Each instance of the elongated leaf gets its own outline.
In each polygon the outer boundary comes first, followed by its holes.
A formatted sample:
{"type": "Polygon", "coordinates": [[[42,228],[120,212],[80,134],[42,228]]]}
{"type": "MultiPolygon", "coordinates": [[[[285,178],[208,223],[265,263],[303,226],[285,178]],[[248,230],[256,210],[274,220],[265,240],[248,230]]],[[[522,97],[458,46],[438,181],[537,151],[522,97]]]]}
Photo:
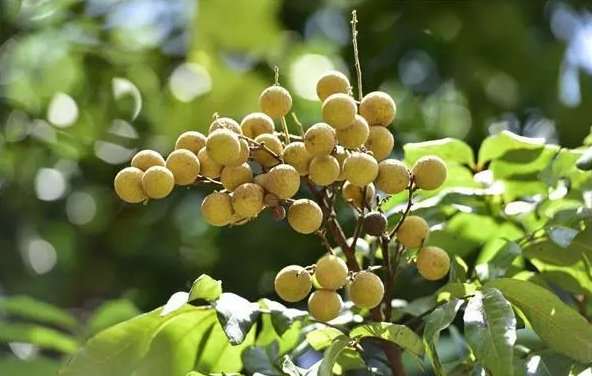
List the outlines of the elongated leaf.
{"type": "Polygon", "coordinates": [[[445,376],[445,373],[437,352],[437,344],[439,340],[440,332],[448,327],[453,321],[463,302],[458,299],[452,299],[449,302],[438,308],[426,317],[423,338],[423,342],[427,353],[432,363],[436,376],[445,376]]]}
{"type": "Polygon", "coordinates": [[[565,304],[556,296],[546,289],[529,282],[512,279],[505,278],[487,282],[484,287],[491,287],[499,289],[510,302],[521,310],[530,323],[533,329],[547,345],[550,349],[584,363],[592,362],[592,326],[580,315],[570,307],[565,304]]]}
{"type": "Polygon", "coordinates": [[[270,376],[273,375],[281,375],[281,373],[275,366],[273,356],[266,351],[266,349],[258,346],[252,346],[245,349],[242,354],[242,362],[246,373],[253,374],[257,373],[270,376]]]}
{"type": "Polygon", "coordinates": [[[260,313],[260,309],[258,303],[252,303],[245,299],[233,293],[222,293],[220,298],[212,303],[217,312],[218,318],[223,329],[232,345],[237,345],[243,342],[249,332],[259,317],[260,313]]]}
{"type": "Polygon", "coordinates": [[[468,165],[472,165],[474,161],[473,151],[470,146],[461,140],[452,138],[442,138],[444,139],[415,143],[408,143],[403,146],[405,161],[411,165],[420,158],[427,155],[436,155],[447,161],[452,161],[468,165]]]}
{"type": "MultiPolygon", "coordinates": [[[[302,327],[302,323],[298,321],[293,322],[291,326],[280,335],[274,327],[272,319],[273,310],[272,313],[263,313],[261,319],[261,327],[257,336],[256,345],[258,346],[265,347],[270,345],[275,342],[279,344],[278,353],[282,355],[294,349],[298,345],[300,337],[300,330],[302,327]]],[[[259,303],[262,309],[268,309],[272,301],[267,299],[260,299],[259,303]]],[[[279,305],[279,303],[273,302],[279,305]]]]}
{"type": "Polygon", "coordinates": [[[335,338],[330,347],[325,350],[321,363],[318,370],[318,376],[333,376],[333,367],[337,359],[343,350],[347,347],[350,342],[350,338],[346,336],[342,336],[335,338]]]}
{"type": "Polygon", "coordinates": [[[195,280],[189,293],[188,301],[193,301],[198,299],[202,299],[208,301],[213,301],[218,299],[222,293],[222,282],[218,280],[215,280],[206,274],[202,274],[195,280]]]}
{"type": "Polygon", "coordinates": [[[23,360],[14,356],[2,356],[0,363],[0,375],[13,376],[48,376],[57,374],[60,366],[60,361],[52,360],[42,357],[36,357],[35,359],[27,360],[23,360]]]}
{"type": "Polygon", "coordinates": [[[117,300],[109,301],[105,303],[93,313],[87,325],[89,335],[94,335],[100,331],[141,314],[139,310],[131,301],[124,299],[119,299],[117,300]]]}
{"type": "Polygon", "coordinates": [[[268,299],[264,299],[264,304],[270,311],[271,322],[276,332],[281,337],[285,332],[291,328],[295,321],[303,319],[308,316],[308,312],[301,310],[286,307],[280,303],[268,299]]]}
{"type": "Polygon", "coordinates": [[[337,329],[332,327],[323,327],[311,331],[306,334],[306,339],[312,348],[318,351],[322,350],[330,346],[333,341],[338,337],[345,335],[344,333],[337,329]]]}
{"type": "Polygon", "coordinates": [[[566,248],[570,245],[577,235],[580,232],[576,230],[569,227],[556,225],[557,226],[551,226],[548,231],[548,235],[553,242],[562,248],[566,248]]]}
{"type": "Polygon", "coordinates": [[[574,361],[568,357],[548,350],[545,350],[529,356],[525,362],[524,371],[525,376],[569,376],[570,370],[574,363],[574,361]]]}
{"type": "Polygon", "coordinates": [[[517,135],[509,131],[503,131],[492,136],[487,137],[481,144],[478,154],[478,163],[481,167],[486,162],[500,157],[509,151],[518,149],[529,150],[533,150],[542,149],[545,143],[545,138],[530,138],[517,135]]]}
{"type": "Polygon", "coordinates": [[[477,292],[467,305],[464,316],[466,339],[479,362],[494,376],[511,376],[513,372],[513,346],[516,341],[516,319],[510,303],[504,297],[500,291],[494,288],[486,288],[482,292],[477,292]]]}
{"type": "Polygon", "coordinates": [[[475,269],[480,280],[485,280],[499,278],[505,275],[507,270],[515,259],[522,254],[522,248],[515,242],[509,241],[500,249],[496,253],[493,258],[485,263],[476,265],[475,269]]]}
{"type": "Polygon", "coordinates": [[[424,356],[424,350],[421,338],[417,334],[407,327],[403,325],[388,323],[370,323],[357,326],[350,331],[350,338],[367,337],[374,337],[383,339],[394,343],[413,354],[420,357],[424,356]]]}
{"type": "Polygon", "coordinates": [[[0,313],[17,316],[24,319],[33,320],[42,323],[58,326],[71,331],[76,331],[81,329],[80,323],[68,312],[56,306],[25,296],[13,296],[0,299],[0,313]]]}
{"type": "Polygon", "coordinates": [[[56,330],[33,324],[12,323],[0,322],[0,342],[20,342],[33,344],[45,349],[55,350],[67,354],[72,354],[77,351],[78,345],[76,339],[69,335],[60,332],[56,330]]]}
{"type": "Polygon", "coordinates": [[[457,298],[459,299],[475,293],[477,290],[477,286],[473,284],[461,283],[448,283],[440,288],[436,293],[437,299],[436,298],[437,303],[444,301],[448,301],[457,298]]]}

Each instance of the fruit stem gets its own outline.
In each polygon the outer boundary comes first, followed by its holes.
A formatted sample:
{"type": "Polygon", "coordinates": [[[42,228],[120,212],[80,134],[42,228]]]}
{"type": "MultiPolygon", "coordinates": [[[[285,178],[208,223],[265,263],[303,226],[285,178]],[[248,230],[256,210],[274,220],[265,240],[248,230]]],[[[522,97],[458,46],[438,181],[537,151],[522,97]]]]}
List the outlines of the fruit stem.
{"type": "Polygon", "coordinates": [[[297,116],[293,111],[291,114],[295,123],[296,124],[301,138],[303,139],[304,137],[304,132],[302,124],[299,120],[297,116]]]}
{"type": "Polygon", "coordinates": [[[282,126],[282,129],[284,133],[285,137],[285,141],[286,145],[290,143],[290,133],[288,129],[287,123],[285,119],[285,117],[281,117],[280,121],[282,126]]]}
{"type": "Polygon", "coordinates": [[[321,229],[317,231],[317,235],[321,238],[322,243],[326,248],[329,254],[334,254],[333,251],[333,250],[326,236],[326,231],[325,229],[321,229]]]}
{"type": "Polygon", "coordinates": [[[279,85],[279,68],[278,66],[274,66],[274,83],[275,85],[279,85]]]}
{"type": "Polygon", "coordinates": [[[265,151],[272,156],[281,163],[284,163],[283,159],[272,150],[268,147],[262,142],[258,142],[250,138],[243,135],[239,135],[239,138],[241,138],[256,146],[256,147],[265,151]]]}
{"type": "Polygon", "coordinates": [[[390,240],[388,241],[392,240],[398,230],[401,226],[403,222],[408,215],[410,211],[413,204],[412,200],[413,196],[413,193],[418,189],[411,183],[408,188],[408,198],[407,205],[401,217],[393,229],[389,234],[388,236],[390,240]]]}
{"type": "Polygon", "coordinates": [[[383,282],[385,289],[385,293],[383,299],[384,306],[383,307],[383,320],[390,323],[392,310],[391,303],[393,296],[392,286],[394,277],[393,268],[391,261],[389,246],[390,241],[388,236],[382,235],[380,239],[383,257],[384,273],[384,278],[383,282]]]}
{"type": "Polygon", "coordinates": [[[353,9],[352,14],[351,24],[352,34],[352,42],[354,53],[354,64],[356,71],[359,101],[361,101],[363,97],[362,80],[361,65],[360,67],[359,54],[357,40],[358,31],[357,30],[357,22],[358,24],[357,15],[357,11],[353,9]]]}

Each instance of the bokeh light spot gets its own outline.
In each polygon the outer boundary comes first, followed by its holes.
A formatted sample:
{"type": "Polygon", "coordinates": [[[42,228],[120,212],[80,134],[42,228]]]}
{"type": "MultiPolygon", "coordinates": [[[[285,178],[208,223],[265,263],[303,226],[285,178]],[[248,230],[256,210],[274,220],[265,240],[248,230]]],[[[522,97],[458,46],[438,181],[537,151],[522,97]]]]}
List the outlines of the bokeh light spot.
{"type": "Polygon", "coordinates": [[[55,266],[57,262],[57,254],[54,247],[50,243],[43,239],[39,238],[30,238],[26,244],[24,251],[25,260],[31,269],[37,274],[41,275],[50,272],[55,266]]]}
{"type": "Polygon", "coordinates": [[[204,67],[198,64],[192,63],[184,63],[175,68],[169,79],[169,87],[174,96],[182,102],[188,102],[208,92],[212,89],[212,80],[210,75],[204,67]]]}
{"type": "Polygon", "coordinates": [[[114,98],[118,100],[125,96],[130,95],[134,101],[134,105],[131,117],[132,120],[136,118],[140,112],[142,107],[142,98],[140,92],[136,86],[130,80],[123,78],[119,78],[117,77],[112,79],[112,90],[114,98]]]}
{"type": "Polygon", "coordinates": [[[30,123],[28,118],[25,112],[19,110],[15,110],[11,112],[6,121],[5,129],[4,133],[6,141],[11,142],[17,142],[22,140],[27,137],[30,129],[30,123]]]}
{"type": "Polygon", "coordinates": [[[99,140],[94,143],[94,152],[97,157],[107,163],[115,165],[123,163],[129,161],[132,157],[136,151],[136,149],[130,149],[114,143],[99,140]]]}
{"type": "Polygon", "coordinates": [[[318,100],[316,92],[316,85],[318,80],[326,71],[335,69],[335,66],[331,60],[324,55],[314,54],[305,54],[296,59],[291,66],[289,75],[290,79],[290,84],[296,94],[301,97],[313,101],[318,100]]]}
{"type": "Polygon", "coordinates": [[[48,121],[56,127],[68,127],[75,123],[78,118],[79,114],[78,106],[72,97],[64,93],[57,93],[50,102],[47,115],[48,121]]]}
{"type": "Polygon", "coordinates": [[[74,192],[68,196],[66,203],[66,213],[70,222],[77,225],[85,225],[92,221],[97,212],[97,204],[94,198],[91,194],[84,192],[74,192]]]}
{"type": "Polygon", "coordinates": [[[37,171],[35,179],[35,189],[37,197],[41,200],[46,201],[53,201],[62,197],[66,190],[66,181],[63,174],[59,170],[50,168],[42,168],[37,171]]]}

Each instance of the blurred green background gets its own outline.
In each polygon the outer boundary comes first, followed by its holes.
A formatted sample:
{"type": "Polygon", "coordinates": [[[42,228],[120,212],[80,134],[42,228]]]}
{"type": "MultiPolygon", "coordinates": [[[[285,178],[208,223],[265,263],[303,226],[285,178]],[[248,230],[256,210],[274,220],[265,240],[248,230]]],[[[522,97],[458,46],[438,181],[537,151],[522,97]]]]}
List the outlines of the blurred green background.
{"type": "MultiPolygon", "coordinates": [[[[176,189],[170,197],[144,205],[123,205],[111,189],[114,176],[139,149],[151,148],[166,155],[173,148],[176,137],[186,130],[206,131],[214,113],[239,119],[258,108],[259,92],[273,82],[273,66],[280,66],[280,83],[293,92],[294,110],[306,127],[320,119],[320,106],[314,93],[317,76],[328,69],[342,70],[355,82],[350,24],[351,9],[358,9],[360,54],[364,91],[385,90],[397,100],[398,114],[392,128],[399,153],[403,143],[457,136],[476,148],[484,137],[505,129],[570,147],[579,146],[590,130],[592,115],[592,15],[590,2],[533,0],[529,1],[227,0],[76,0],[32,1],[1,0],[0,24],[0,295],[26,294],[78,311],[83,318],[107,299],[129,298],[143,311],[162,305],[173,292],[186,289],[201,272],[222,280],[224,289],[254,299],[264,296],[274,298],[272,280],[278,269],[290,263],[311,264],[323,251],[318,238],[296,234],[288,225],[264,215],[245,226],[221,229],[209,227],[200,216],[199,204],[207,189],[176,189]]],[[[410,279],[413,289],[401,285],[397,298],[407,298],[422,291],[416,279],[410,279]]],[[[352,229],[351,215],[343,211],[345,228],[352,229]]]]}

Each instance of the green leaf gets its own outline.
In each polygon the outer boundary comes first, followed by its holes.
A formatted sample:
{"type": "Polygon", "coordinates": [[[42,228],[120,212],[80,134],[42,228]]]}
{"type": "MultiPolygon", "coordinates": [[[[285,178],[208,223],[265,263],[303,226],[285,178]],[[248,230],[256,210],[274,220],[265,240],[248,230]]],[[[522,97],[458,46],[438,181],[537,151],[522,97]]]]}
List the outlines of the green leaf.
{"type": "Polygon", "coordinates": [[[222,293],[222,282],[218,280],[215,280],[206,274],[202,274],[195,280],[189,292],[189,296],[188,300],[191,301],[202,299],[208,301],[214,301],[218,299],[222,293]]]}
{"type": "Polygon", "coordinates": [[[243,342],[245,338],[259,317],[260,313],[260,309],[258,303],[252,303],[245,299],[233,293],[222,293],[220,298],[212,303],[217,312],[218,319],[232,345],[237,345],[243,342]]]}
{"type": "Polygon", "coordinates": [[[264,348],[257,346],[250,346],[243,351],[242,356],[242,360],[245,372],[252,374],[258,373],[266,375],[279,375],[283,374],[274,366],[274,360],[277,356],[277,354],[271,354],[268,352],[269,348],[264,348]]]}
{"type": "Polygon", "coordinates": [[[334,340],[339,337],[345,335],[342,331],[332,327],[325,326],[311,331],[306,334],[306,340],[314,350],[319,351],[329,347],[334,340]]]}
{"type": "Polygon", "coordinates": [[[500,291],[494,288],[485,288],[482,292],[478,292],[469,301],[464,313],[465,333],[467,341],[480,363],[494,376],[511,376],[513,372],[513,347],[516,341],[516,319],[510,303],[504,297],[500,291]]]}
{"type": "Polygon", "coordinates": [[[293,362],[288,356],[284,356],[282,360],[281,365],[282,371],[290,376],[302,376],[303,374],[300,368],[296,366],[293,362]]]}
{"type": "Polygon", "coordinates": [[[349,344],[351,340],[346,336],[340,336],[335,338],[330,347],[325,350],[321,363],[318,370],[318,376],[333,376],[333,367],[338,358],[340,354],[349,344]]]}
{"type": "Polygon", "coordinates": [[[337,374],[346,375],[348,371],[363,369],[366,367],[366,364],[358,351],[352,348],[347,348],[343,349],[337,358],[333,368],[333,372],[337,374]]]}
{"type": "Polygon", "coordinates": [[[449,282],[465,282],[467,279],[468,266],[464,260],[458,255],[453,255],[451,258],[451,264],[449,276],[449,282]]]}
{"type": "Polygon", "coordinates": [[[592,170],[592,147],[591,147],[586,150],[586,151],[576,162],[576,167],[581,170],[583,171],[587,171],[592,170]]]}
{"type": "Polygon", "coordinates": [[[577,235],[580,232],[576,230],[569,227],[556,225],[557,226],[551,226],[548,230],[548,234],[551,240],[556,244],[562,248],[566,248],[570,245],[577,235]]]}
{"type": "Polygon", "coordinates": [[[545,138],[530,138],[517,135],[509,131],[505,130],[494,135],[487,137],[481,144],[478,154],[478,165],[483,166],[486,162],[500,157],[512,150],[537,150],[542,149],[545,144],[545,138]]]}
{"type": "Polygon", "coordinates": [[[58,326],[75,332],[81,329],[80,323],[69,312],[50,304],[25,296],[13,296],[11,297],[5,297],[0,299],[0,314],[13,315],[25,319],[33,320],[42,323],[58,326]]]}
{"type": "Polygon", "coordinates": [[[484,263],[476,265],[475,270],[480,280],[486,280],[499,278],[504,276],[507,270],[515,259],[522,254],[522,249],[515,241],[507,241],[495,254],[491,259],[484,263]]]}
{"type": "Polygon", "coordinates": [[[573,365],[574,361],[568,357],[548,350],[543,350],[543,351],[532,354],[526,360],[524,367],[524,372],[525,376],[568,376],[573,365]]]}
{"type": "Polygon", "coordinates": [[[510,302],[521,310],[530,323],[533,329],[548,346],[552,350],[570,357],[584,363],[592,362],[592,326],[581,315],[561,301],[558,297],[546,289],[529,282],[505,278],[488,282],[484,287],[491,287],[499,289],[510,302]]]}
{"type": "Polygon", "coordinates": [[[295,321],[303,319],[308,316],[308,312],[301,310],[286,307],[280,303],[266,299],[265,303],[267,307],[270,311],[271,322],[276,332],[281,337],[286,331],[290,329],[295,321]]]}
{"type": "Polygon", "coordinates": [[[461,140],[453,138],[445,138],[437,140],[414,143],[408,143],[403,146],[405,160],[408,164],[410,166],[421,157],[429,155],[435,155],[440,157],[446,161],[451,161],[470,166],[474,164],[474,160],[473,151],[470,146],[461,140]]]}
{"type": "Polygon", "coordinates": [[[448,327],[453,321],[458,311],[464,302],[458,299],[452,299],[447,303],[437,308],[430,314],[426,317],[423,335],[423,342],[427,353],[430,359],[435,372],[436,376],[445,376],[445,373],[439,358],[437,351],[437,344],[439,340],[440,332],[448,327]]]}
{"type": "Polygon", "coordinates": [[[424,356],[424,350],[421,338],[414,332],[406,326],[402,325],[387,323],[369,323],[360,325],[352,329],[349,334],[351,338],[368,337],[374,337],[383,339],[394,343],[413,354],[419,357],[424,356]]]}
{"type": "Polygon", "coordinates": [[[160,315],[165,316],[185,306],[188,301],[189,294],[186,292],[180,291],[175,293],[169,298],[167,302],[162,309],[160,315]]]}
{"type": "MultiPolygon", "coordinates": [[[[300,337],[300,330],[303,324],[299,321],[293,322],[291,326],[280,335],[279,335],[274,327],[272,320],[272,314],[263,313],[261,320],[261,329],[257,337],[256,343],[258,346],[265,347],[277,341],[279,345],[278,353],[282,355],[293,349],[298,345],[300,337]]],[[[259,303],[262,309],[268,309],[269,305],[273,305],[272,302],[280,305],[282,304],[266,299],[261,299],[259,303]]]]}
{"type": "Polygon", "coordinates": [[[78,345],[76,339],[69,335],[60,332],[56,330],[33,324],[14,323],[0,322],[0,342],[16,342],[29,343],[46,349],[55,350],[67,354],[72,354],[77,351],[78,345]]]}
{"type": "Polygon", "coordinates": [[[33,359],[25,360],[18,358],[15,356],[4,356],[0,358],[0,375],[13,376],[26,376],[30,375],[37,376],[52,376],[57,374],[60,366],[60,361],[52,360],[42,357],[36,357],[33,359]]]}
{"type": "Polygon", "coordinates": [[[94,335],[100,331],[112,326],[141,314],[137,307],[130,301],[125,299],[119,299],[117,300],[109,301],[101,305],[99,309],[96,310],[90,318],[87,325],[89,335],[94,335]]]}
{"type": "Polygon", "coordinates": [[[448,283],[437,290],[436,294],[436,302],[439,303],[443,301],[449,301],[455,299],[460,299],[472,294],[474,294],[477,290],[477,286],[473,284],[463,283],[458,283],[448,283]]]}

